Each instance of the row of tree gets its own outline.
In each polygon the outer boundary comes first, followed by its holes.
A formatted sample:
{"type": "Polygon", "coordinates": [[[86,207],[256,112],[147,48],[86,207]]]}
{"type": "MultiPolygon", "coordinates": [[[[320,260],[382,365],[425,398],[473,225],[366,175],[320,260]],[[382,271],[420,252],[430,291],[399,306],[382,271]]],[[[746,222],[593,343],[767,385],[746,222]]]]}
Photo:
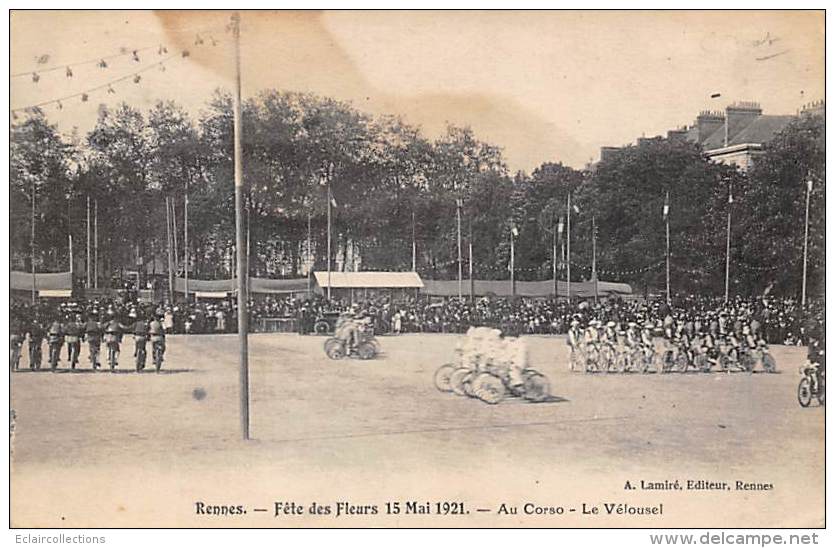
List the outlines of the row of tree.
{"type": "MultiPolygon", "coordinates": [[[[464,277],[468,276],[468,245],[472,237],[475,278],[508,279],[511,233],[515,233],[516,279],[549,279],[553,271],[553,247],[556,243],[558,277],[565,279],[565,222],[568,193],[572,194],[571,270],[574,281],[591,278],[592,226],[596,229],[596,265],[599,278],[633,283],[640,290],[658,290],[664,287],[665,231],[662,207],[669,192],[673,290],[684,293],[722,293],[728,209],[732,213],[731,265],[732,293],[800,292],[807,180],[813,180],[810,216],[810,291],[823,290],[825,198],[824,122],[821,117],[801,116],[772,141],[748,173],[707,161],[698,145],[679,139],[649,139],[623,149],[590,169],[576,170],[558,163],[545,163],[530,174],[509,172],[499,148],[479,140],[470,129],[451,126],[434,142],[397,117],[371,117],[342,102],[307,94],[269,91],[245,103],[243,111],[243,151],[252,276],[295,277],[306,271],[309,258],[317,270],[326,266],[328,185],[334,198],[332,265],[367,270],[411,270],[414,239],[417,271],[430,278],[455,278],[458,272],[457,207],[461,207],[464,277]]],[[[83,264],[88,196],[97,210],[99,274],[105,281],[125,270],[155,270],[167,254],[166,196],[176,204],[174,212],[181,233],[186,194],[188,202],[190,273],[193,278],[230,277],[234,239],[234,207],[231,99],[218,91],[196,121],[176,104],[161,101],[145,114],[123,103],[114,109],[101,106],[96,126],[86,135],[62,136],[37,108],[11,127],[11,244],[13,267],[31,269],[33,194],[36,271],[67,270],[69,258],[68,236],[72,234],[76,258],[83,264]]],[[[178,263],[182,270],[185,244],[180,236],[178,263]]]]}

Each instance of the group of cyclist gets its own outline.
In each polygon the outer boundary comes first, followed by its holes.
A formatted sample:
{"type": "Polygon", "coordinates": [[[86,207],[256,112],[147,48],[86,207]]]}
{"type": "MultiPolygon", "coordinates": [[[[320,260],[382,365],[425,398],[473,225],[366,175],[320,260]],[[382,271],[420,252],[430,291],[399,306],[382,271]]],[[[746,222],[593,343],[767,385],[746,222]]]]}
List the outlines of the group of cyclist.
{"type": "Polygon", "coordinates": [[[107,352],[107,363],[111,371],[116,371],[124,335],[129,334],[134,338],[135,371],[141,371],[145,368],[148,342],[152,344],[153,362],[157,373],[161,369],[165,351],[165,332],[161,319],[153,315],[137,317],[131,324],[125,325],[117,317],[99,318],[98,311],[91,311],[85,320],[81,314],[68,314],[62,321],[55,319],[45,328],[45,322],[36,317],[26,321],[12,321],[10,337],[10,369],[14,371],[19,369],[24,344],[28,338],[29,366],[30,370],[39,370],[42,366],[42,347],[45,339],[48,349],[48,367],[55,372],[59,367],[61,351],[66,343],[68,368],[73,371],[79,367],[82,341],[87,343],[90,368],[95,371],[101,368],[101,351],[103,342],[107,352]]]}
{"type": "Polygon", "coordinates": [[[753,372],[759,363],[763,371],[776,372],[776,364],[768,349],[768,345],[760,332],[756,321],[739,322],[734,329],[721,330],[714,324],[705,324],[669,319],[659,325],[648,321],[640,323],[633,321],[623,323],[612,321],[604,323],[596,319],[590,320],[583,326],[578,316],[571,321],[567,342],[570,348],[570,367],[572,371],[582,370],[588,373],[601,372],[621,372],[659,373],[695,371],[706,372],[717,370],[726,372],[741,371],[753,372]],[[655,342],[660,334],[662,341],[659,347],[655,342]]]}

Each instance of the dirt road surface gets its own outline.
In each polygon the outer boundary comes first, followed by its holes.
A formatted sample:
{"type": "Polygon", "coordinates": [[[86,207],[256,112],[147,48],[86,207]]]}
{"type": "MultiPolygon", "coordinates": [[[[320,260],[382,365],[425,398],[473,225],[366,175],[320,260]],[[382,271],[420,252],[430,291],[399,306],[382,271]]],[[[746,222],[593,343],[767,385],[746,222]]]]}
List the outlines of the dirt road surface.
{"type": "Polygon", "coordinates": [[[799,407],[795,393],[805,349],[773,347],[781,374],[588,375],[568,372],[566,343],[563,337],[526,337],[532,366],[549,376],[557,401],[537,405],[511,399],[495,406],[437,391],[432,382],[437,366],[452,359],[455,335],[410,335],[380,338],[385,353],[374,361],[329,361],[322,351],[323,338],[265,334],[250,336],[251,441],[242,442],[239,435],[237,336],[171,336],[163,374],[132,372],[129,339],[118,373],[90,372],[85,361],[81,372],[29,372],[26,358],[11,379],[13,412],[11,502],[13,527],[419,527],[423,526],[562,527],[810,527],[824,524],[824,407],[799,407]],[[200,514],[200,505],[240,507],[246,513],[222,516],[200,514]],[[300,504],[303,514],[276,514],[276,502],[300,504]],[[678,481],[681,489],[645,489],[640,481],[661,485],[678,481]],[[687,489],[687,482],[701,481],[713,482],[714,489],[687,489]],[[766,490],[737,489],[738,482],[772,486],[766,490]],[[329,515],[310,513],[313,502],[330,508],[329,515]],[[656,514],[629,513],[646,507],[656,514]]]}

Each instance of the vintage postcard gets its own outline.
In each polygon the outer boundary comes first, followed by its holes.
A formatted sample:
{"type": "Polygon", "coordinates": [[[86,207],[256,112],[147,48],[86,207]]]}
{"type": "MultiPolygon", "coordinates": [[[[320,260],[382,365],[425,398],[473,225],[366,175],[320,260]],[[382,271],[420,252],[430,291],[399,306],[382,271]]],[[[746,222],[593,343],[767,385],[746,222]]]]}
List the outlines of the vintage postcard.
{"type": "Polygon", "coordinates": [[[10,10],[9,138],[10,524],[11,528],[819,528],[825,527],[825,15],[823,11],[226,11],[10,10]]]}

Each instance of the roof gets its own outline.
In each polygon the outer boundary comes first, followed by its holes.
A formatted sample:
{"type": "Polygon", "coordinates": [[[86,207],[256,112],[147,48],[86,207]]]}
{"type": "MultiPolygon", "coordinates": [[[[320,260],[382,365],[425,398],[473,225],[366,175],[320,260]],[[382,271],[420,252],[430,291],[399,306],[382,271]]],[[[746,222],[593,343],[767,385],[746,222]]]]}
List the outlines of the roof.
{"type": "Polygon", "coordinates": [[[791,122],[796,118],[790,115],[764,115],[759,117],[743,129],[729,141],[729,145],[752,143],[764,144],[770,141],[791,122]]]}
{"type": "MultiPolygon", "coordinates": [[[[728,146],[743,144],[765,144],[772,140],[776,134],[782,130],[797,117],[790,115],[760,115],[749,123],[735,132],[731,131],[728,146]]],[[[710,151],[726,147],[724,142],[725,128],[722,126],[708,136],[703,143],[703,150],[710,151]]]]}
{"type": "MultiPolygon", "coordinates": [[[[40,290],[72,290],[72,277],[70,272],[61,272],[59,273],[41,273],[35,274],[35,289],[40,290]]],[[[33,274],[28,272],[10,271],[10,289],[32,291],[33,274]]]]}
{"type": "Polygon", "coordinates": [[[335,272],[331,271],[329,276],[327,271],[323,272],[314,272],[315,280],[320,287],[325,288],[329,286],[333,288],[423,288],[424,285],[419,275],[415,272],[386,272],[374,271],[352,272],[335,272]]]}
{"type": "MultiPolygon", "coordinates": [[[[515,295],[525,297],[548,297],[554,295],[554,288],[553,279],[544,281],[515,281],[515,295]]],[[[474,295],[479,296],[489,295],[508,296],[512,294],[510,280],[474,280],[474,295]]],[[[421,293],[438,296],[458,296],[458,280],[424,280],[424,288],[421,293]]],[[[628,284],[598,281],[597,286],[597,292],[598,296],[621,295],[632,295],[632,288],[628,284]]],[[[594,282],[571,282],[571,295],[577,297],[593,297],[595,293],[594,282]]],[[[462,295],[470,296],[470,280],[464,280],[462,286],[462,295]]],[[[557,290],[560,296],[566,296],[566,282],[559,280],[557,290]]]]}
{"type": "MultiPolygon", "coordinates": [[[[307,278],[289,279],[273,279],[249,277],[249,292],[254,293],[294,293],[307,291],[307,278]]],[[[236,279],[210,280],[188,279],[188,288],[190,293],[226,293],[235,291],[237,287],[236,279]]],[[[185,278],[175,278],[175,292],[185,293],[185,278]]]]}

